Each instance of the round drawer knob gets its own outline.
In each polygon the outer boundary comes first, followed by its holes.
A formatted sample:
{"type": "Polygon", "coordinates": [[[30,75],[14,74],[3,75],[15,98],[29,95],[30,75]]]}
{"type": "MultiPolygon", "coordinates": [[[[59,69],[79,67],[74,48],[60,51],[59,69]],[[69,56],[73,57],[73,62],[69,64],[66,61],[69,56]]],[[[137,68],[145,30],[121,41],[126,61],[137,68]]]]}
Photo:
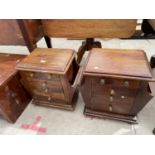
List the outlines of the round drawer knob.
{"type": "Polygon", "coordinates": [[[16,104],[19,105],[20,105],[20,103],[18,99],[15,99],[16,104]]]}
{"type": "Polygon", "coordinates": [[[121,96],[121,99],[125,99],[125,96],[121,96]]]}
{"type": "Polygon", "coordinates": [[[45,81],[43,84],[42,82],[42,86],[45,87],[47,87],[45,86],[47,85],[45,81]]]}
{"type": "Polygon", "coordinates": [[[45,90],[46,94],[48,92],[48,88],[46,88],[45,90]]]}
{"type": "Polygon", "coordinates": [[[50,100],[52,99],[49,95],[48,100],[48,101],[52,101],[50,100]]]}
{"type": "Polygon", "coordinates": [[[111,95],[115,95],[115,92],[112,88],[110,92],[111,95]]]}
{"type": "Polygon", "coordinates": [[[113,108],[112,110],[112,105],[109,105],[109,111],[111,111],[112,113],[113,108]]]}
{"type": "Polygon", "coordinates": [[[11,96],[14,97],[17,95],[15,93],[11,93],[11,96]]]}
{"type": "Polygon", "coordinates": [[[34,73],[30,73],[30,77],[34,77],[34,73]]]}
{"type": "Polygon", "coordinates": [[[124,86],[128,87],[129,85],[129,81],[124,81],[124,86]]]}
{"type": "Polygon", "coordinates": [[[104,85],[105,83],[105,79],[101,79],[100,82],[101,85],[104,85]]]}

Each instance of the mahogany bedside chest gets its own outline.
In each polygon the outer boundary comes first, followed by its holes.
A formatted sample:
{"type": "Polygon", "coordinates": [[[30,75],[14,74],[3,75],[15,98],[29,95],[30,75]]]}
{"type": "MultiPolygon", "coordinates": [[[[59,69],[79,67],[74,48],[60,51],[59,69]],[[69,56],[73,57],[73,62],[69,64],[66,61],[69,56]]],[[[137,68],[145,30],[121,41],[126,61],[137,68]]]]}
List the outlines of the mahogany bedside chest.
{"type": "Polygon", "coordinates": [[[21,114],[26,107],[30,101],[30,96],[26,90],[24,88],[19,81],[20,81],[20,77],[18,73],[15,69],[16,64],[20,62],[19,61],[25,57],[26,56],[16,55],[4,54],[0,54],[0,96],[0,115],[2,116],[10,122],[14,123],[21,114]]]}
{"type": "Polygon", "coordinates": [[[97,117],[114,119],[131,123],[137,123],[137,119],[136,117],[137,113],[141,110],[152,97],[148,91],[149,86],[147,82],[155,80],[152,77],[151,71],[144,51],[140,50],[127,50],[111,49],[107,49],[93,48],[90,52],[86,63],[83,70],[83,77],[81,81],[81,90],[82,94],[85,104],[84,114],[91,116],[95,116],[97,117]]]}
{"type": "Polygon", "coordinates": [[[68,49],[53,49],[55,48],[48,49],[40,48],[36,48],[31,54],[24,59],[17,65],[17,69],[20,70],[20,74],[22,77],[21,81],[25,88],[29,91],[33,98],[33,103],[37,105],[39,105],[58,108],[69,110],[73,110],[74,109],[75,101],[77,98],[77,94],[78,94],[76,90],[79,73],[79,67],[76,62],[75,58],[75,54],[72,50],[68,49]]]}

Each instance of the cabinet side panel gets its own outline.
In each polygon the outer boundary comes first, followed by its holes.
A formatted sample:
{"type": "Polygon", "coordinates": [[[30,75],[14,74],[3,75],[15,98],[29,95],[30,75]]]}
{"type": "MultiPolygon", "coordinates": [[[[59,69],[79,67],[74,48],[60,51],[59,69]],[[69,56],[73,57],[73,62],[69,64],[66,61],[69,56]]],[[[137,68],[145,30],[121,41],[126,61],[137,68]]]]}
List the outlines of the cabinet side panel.
{"type": "Polygon", "coordinates": [[[138,92],[134,102],[134,104],[131,110],[130,115],[134,115],[133,116],[138,114],[143,108],[151,99],[153,96],[151,96],[148,92],[147,87],[148,89],[148,82],[141,82],[141,85],[138,92]]]}
{"type": "Polygon", "coordinates": [[[81,86],[80,90],[81,88],[81,93],[86,106],[86,107],[91,108],[91,100],[90,102],[91,98],[91,93],[92,89],[91,86],[92,88],[91,81],[91,77],[89,76],[84,76],[82,82],[81,86]]]}

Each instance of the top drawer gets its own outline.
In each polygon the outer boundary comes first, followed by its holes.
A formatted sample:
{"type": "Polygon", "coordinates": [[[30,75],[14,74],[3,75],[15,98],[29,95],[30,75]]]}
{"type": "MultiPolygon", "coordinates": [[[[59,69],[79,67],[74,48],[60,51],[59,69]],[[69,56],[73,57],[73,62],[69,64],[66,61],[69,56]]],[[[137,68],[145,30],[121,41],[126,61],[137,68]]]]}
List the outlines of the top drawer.
{"type": "Polygon", "coordinates": [[[133,80],[119,79],[106,78],[102,77],[95,77],[93,78],[92,79],[92,85],[95,87],[101,87],[105,86],[118,87],[132,89],[138,89],[140,86],[140,81],[133,80]]]}
{"type": "Polygon", "coordinates": [[[30,80],[36,79],[51,80],[58,81],[59,79],[59,75],[49,74],[51,73],[46,73],[32,72],[24,71],[20,71],[20,73],[23,78],[27,78],[27,80],[32,81],[30,80]]]}

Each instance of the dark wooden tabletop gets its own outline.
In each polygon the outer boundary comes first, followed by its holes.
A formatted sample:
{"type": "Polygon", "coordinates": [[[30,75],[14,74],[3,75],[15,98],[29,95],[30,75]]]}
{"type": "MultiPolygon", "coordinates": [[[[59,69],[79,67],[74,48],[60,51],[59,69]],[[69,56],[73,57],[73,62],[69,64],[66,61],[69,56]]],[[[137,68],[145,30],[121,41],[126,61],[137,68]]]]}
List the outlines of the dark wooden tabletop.
{"type": "Polygon", "coordinates": [[[131,76],[138,77],[148,78],[152,78],[152,75],[145,52],[141,50],[136,50],[116,49],[104,49],[94,48],[90,53],[88,62],[85,69],[85,72],[92,73],[108,74],[115,75],[131,76]]]}
{"type": "Polygon", "coordinates": [[[18,64],[17,69],[22,70],[26,70],[30,71],[39,72],[60,73],[64,73],[69,65],[74,56],[74,52],[72,50],[68,49],[58,49],[50,48],[52,49],[42,48],[36,48],[29,56],[24,59],[18,64]]]}

